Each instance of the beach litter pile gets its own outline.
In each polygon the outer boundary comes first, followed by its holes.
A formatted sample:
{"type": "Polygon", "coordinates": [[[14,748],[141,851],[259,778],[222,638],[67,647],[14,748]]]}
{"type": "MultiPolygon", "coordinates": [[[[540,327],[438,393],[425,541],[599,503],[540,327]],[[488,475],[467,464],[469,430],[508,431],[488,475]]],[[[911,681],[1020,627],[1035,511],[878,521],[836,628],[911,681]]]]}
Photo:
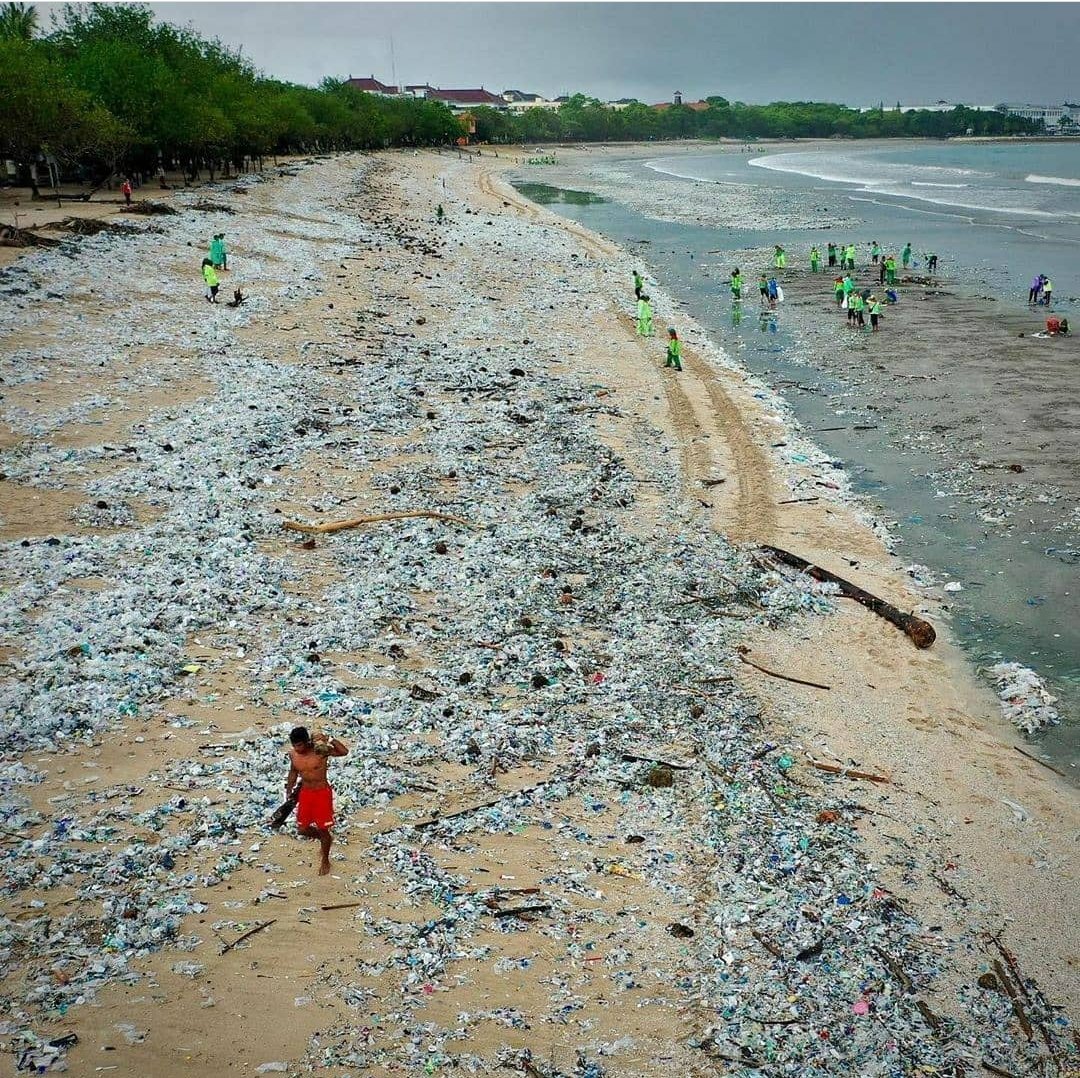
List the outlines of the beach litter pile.
{"type": "Polygon", "coordinates": [[[989,667],[987,672],[997,688],[1003,715],[1026,736],[1033,737],[1047,728],[1060,722],[1060,716],[1054,705],[1057,701],[1056,697],[1048,691],[1042,679],[1030,669],[1016,662],[1000,662],[989,667]]]}
{"type": "MultiPolygon", "coordinates": [[[[306,997],[326,1012],[305,1056],[290,1062],[259,1056],[256,1073],[340,1073],[382,1067],[405,1073],[517,1073],[583,1078],[719,1067],[745,1075],[960,1074],[986,1063],[1012,1075],[1073,1057],[1067,1024],[973,912],[953,934],[923,923],[864,852],[860,784],[892,785],[869,761],[823,760],[763,721],[756,697],[742,685],[744,631],[833,611],[838,585],[780,568],[714,534],[683,493],[675,446],[654,430],[648,503],[629,455],[599,439],[594,420],[618,411],[617,397],[559,358],[575,354],[576,338],[515,297],[516,288],[586,316],[595,303],[565,267],[577,241],[554,227],[524,229],[512,213],[469,213],[451,196],[441,230],[383,209],[399,190],[378,167],[341,160],[297,170],[278,186],[276,215],[249,197],[227,226],[261,294],[237,313],[211,312],[163,281],[131,328],[87,323],[63,360],[87,371],[148,341],[210,387],[202,397],[146,413],[120,439],[58,446],[51,432],[93,421],[93,410],[15,420],[35,436],[0,453],[4,484],[84,495],[83,528],[4,544],[10,581],[0,601],[4,650],[0,958],[7,1034],[21,1070],[63,1069],[68,1048],[42,1029],[75,1018],[116,984],[153,983],[153,955],[196,993],[218,963],[274,939],[277,920],[324,923],[332,944],[306,997]],[[334,863],[352,899],[319,907],[300,895],[296,847],[266,827],[281,798],[284,740],[297,722],[346,739],[351,754],[332,765],[339,824],[334,863]],[[369,249],[366,305],[330,317],[325,297],[345,257],[369,249]],[[114,782],[97,752],[152,743],[142,777],[114,782]],[[317,305],[319,334],[251,339],[254,318],[286,325],[317,305]],[[437,277],[453,250],[484,252],[500,245],[513,263],[456,254],[454,282],[437,277]],[[154,508],[151,521],[118,510],[137,503],[154,508]]],[[[26,265],[60,297],[78,296],[85,268],[119,240],[107,233],[85,239],[75,261],[40,251],[26,265]]],[[[167,227],[178,249],[215,229],[205,214],[183,211],[167,227]]],[[[45,340],[16,356],[13,385],[44,378],[45,340]]],[[[919,852],[899,842],[889,860],[909,880],[920,872],[919,852]]],[[[145,1029],[130,1021],[120,1033],[133,1051],[144,1050],[145,1029]]]]}

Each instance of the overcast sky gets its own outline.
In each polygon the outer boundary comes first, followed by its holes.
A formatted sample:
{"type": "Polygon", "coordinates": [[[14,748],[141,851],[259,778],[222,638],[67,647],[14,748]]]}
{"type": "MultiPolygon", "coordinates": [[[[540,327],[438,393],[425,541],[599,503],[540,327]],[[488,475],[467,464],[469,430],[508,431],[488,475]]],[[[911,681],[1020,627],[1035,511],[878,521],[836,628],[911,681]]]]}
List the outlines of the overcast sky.
{"type": "MultiPolygon", "coordinates": [[[[150,3],[163,20],[192,26],[242,50],[261,69],[281,79],[312,84],[327,75],[371,75],[392,82],[391,38],[398,81],[452,88],[522,89],[550,96],[579,91],[607,99],[629,96],[654,104],[681,89],[688,100],[712,94],[749,102],[814,99],[852,104],[954,102],[984,104],[1020,100],[1042,103],[1080,102],[1080,76],[1074,74],[1080,49],[1080,5],[1049,3],[658,4],[538,3],[190,3],[150,3]]],[[[56,5],[38,4],[44,13],[56,5]]]]}

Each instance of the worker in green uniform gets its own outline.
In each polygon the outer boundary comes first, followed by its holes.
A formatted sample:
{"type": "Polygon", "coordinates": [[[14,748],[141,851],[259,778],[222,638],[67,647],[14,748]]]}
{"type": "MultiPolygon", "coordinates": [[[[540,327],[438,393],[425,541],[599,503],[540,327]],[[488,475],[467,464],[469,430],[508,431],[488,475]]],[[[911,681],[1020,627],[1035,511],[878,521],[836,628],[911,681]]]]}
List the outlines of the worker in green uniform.
{"type": "Polygon", "coordinates": [[[776,269],[784,269],[786,266],[786,254],[784,248],[780,245],[775,245],[774,265],[776,269]]]}
{"type": "Polygon", "coordinates": [[[865,327],[865,313],[866,303],[861,294],[857,292],[853,292],[849,300],[853,305],[854,313],[854,320],[860,328],[865,327]]]}
{"type": "Polygon", "coordinates": [[[640,300],[641,298],[643,287],[643,278],[639,271],[635,269],[633,272],[633,277],[635,298],[640,300]]]}
{"type": "Polygon", "coordinates": [[[811,272],[815,274],[819,272],[820,268],[820,252],[816,245],[811,247],[810,254],[810,258],[811,272]]]}
{"type": "Polygon", "coordinates": [[[903,269],[907,271],[912,255],[911,241],[908,241],[902,251],[902,255],[901,256],[903,269]]]}
{"type": "Polygon", "coordinates": [[[763,271],[759,278],[759,291],[760,301],[762,306],[768,306],[769,294],[768,280],[766,275],[763,271]]]}
{"type": "Polygon", "coordinates": [[[681,352],[681,342],[674,327],[669,327],[665,367],[674,367],[677,371],[682,371],[681,352]]]}
{"type": "Polygon", "coordinates": [[[742,286],[743,282],[740,269],[737,266],[732,273],[730,279],[730,289],[733,300],[741,300],[742,286]]]}
{"type": "Polygon", "coordinates": [[[871,260],[872,264],[876,265],[882,253],[882,250],[877,240],[874,240],[871,245],[871,260]]]}
{"type": "Polygon", "coordinates": [[[855,244],[851,243],[846,247],[846,257],[847,269],[851,271],[855,270],[856,248],[855,244]]]}
{"type": "Polygon", "coordinates": [[[841,308],[845,296],[844,285],[844,280],[841,276],[834,279],[834,295],[837,306],[841,308]]]}
{"type": "Polygon", "coordinates": [[[879,328],[879,322],[882,312],[882,305],[880,301],[877,297],[872,295],[869,301],[870,316],[872,332],[878,332],[879,328]]]}
{"type": "Polygon", "coordinates": [[[219,280],[213,264],[209,258],[204,258],[202,265],[202,273],[207,290],[206,295],[207,300],[212,303],[217,303],[217,294],[219,287],[219,280]]]}
{"type": "Polygon", "coordinates": [[[653,314],[649,296],[643,293],[638,300],[637,315],[637,335],[644,337],[650,337],[654,335],[653,320],[653,314]]]}
{"type": "Polygon", "coordinates": [[[891,286],[896,285],[896,262],[895,255],[891,254],[887,256],[885,263],[886,269],[886,283],[891,286]]]}

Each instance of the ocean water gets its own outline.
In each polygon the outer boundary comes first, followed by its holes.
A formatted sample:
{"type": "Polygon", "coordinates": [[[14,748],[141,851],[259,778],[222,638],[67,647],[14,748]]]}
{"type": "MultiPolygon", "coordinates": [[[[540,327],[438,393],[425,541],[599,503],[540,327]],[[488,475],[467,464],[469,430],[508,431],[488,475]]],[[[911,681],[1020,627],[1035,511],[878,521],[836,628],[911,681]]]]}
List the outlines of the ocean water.
{"type": "MultiPolygon", "coordinates": [[[[1040,271],[1052,277],[1058,296],[1080,296],[1080,137],[1073,143],[956,143],[874,144],[867,148],[848,143],[807,150],[763,150],[749,154],[718,152],[661,157],[644,162],[644,167],[666,176],[702,182],[746,183],[801,192],[817,207],[834,210],[839,218],[857,213],[868,231],[887,248],[898,250],[911,239],[917,256],[935,250],[945,273],[959,272],[1005,296],[1026,297],[1029,280],[1040,271]]],[[[791,246],[822,237],[819,230],[786,234],[791,246]]]]}
{"type": "Polygon", "coordinates": [[[1046,557],[1044,547],[1065,544],[1061,534],[998,533],[959,504],[939,499],[935,482],[924,477],[942,465],[917,448],[900,444],[884,419],[880,430],[862,433],[830,430],[840,424],[828,399],[846,388],[832,373],[806,366],[785,319],[758,319],[753,302],[745,312],[729,304],[725,280],[701,275],[702,265],[738,264],[740,251],[783,242],[791,253],[835,237],[861,243],[872,237],[896,251],[910,238],[917,252],[936,251],[950,280],[970,284],[969,292],[998,297],[998,308],[1024,314],[1030,275],[1043,271],[1055,279],[1055,307],[1080,322],[1069,296],[1080,295],[1080,140],[1077,145],[1047,144],[885,145],[741,154],[730,150],[651,158],[611,154],[602,167],[641,178],[639,194],[657,183],[666,196],[683,184],[735,184],[784,189],[820,218],[823,208],[859,225],[834,234],[795,229],[774,231],[761,227],[734,228],[655,219],[614,199],[598,200],[587,190],[597,174],[595,161],[583,166],[577,178],[560,169],[557,187],[535,183],[542,175],[521,176],[518,187],[525,195],[616,240],[648,262],[666,288],[683,302],[717,342],[781,391],[818,444],[843,461],[854,488],[893,522],[901,559],[930,566],[940,579],[967,582],[953,604],[953,622],[961,642],[979,666],[1006,658],[1034,667],[1059,697],[1064,722],[1041,738],[1035,750],[1074,771],[1080,764],[1080,561],[1046,557]],[[796,393],[792,383],[814,386],[816,393],[796,393]]]}

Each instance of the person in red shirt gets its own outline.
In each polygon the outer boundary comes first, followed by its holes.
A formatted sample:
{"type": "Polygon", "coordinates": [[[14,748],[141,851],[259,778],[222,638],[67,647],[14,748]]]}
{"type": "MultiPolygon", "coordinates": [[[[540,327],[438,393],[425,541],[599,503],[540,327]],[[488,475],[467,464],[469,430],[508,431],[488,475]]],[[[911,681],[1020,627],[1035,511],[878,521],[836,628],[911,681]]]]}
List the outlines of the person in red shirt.
{"type": "Polygon", "coordinates": [[[130,206],[133,187],[129,178],[125,178],[121,186],[121,192],[124,197],[126,205],[130,206]]]}

